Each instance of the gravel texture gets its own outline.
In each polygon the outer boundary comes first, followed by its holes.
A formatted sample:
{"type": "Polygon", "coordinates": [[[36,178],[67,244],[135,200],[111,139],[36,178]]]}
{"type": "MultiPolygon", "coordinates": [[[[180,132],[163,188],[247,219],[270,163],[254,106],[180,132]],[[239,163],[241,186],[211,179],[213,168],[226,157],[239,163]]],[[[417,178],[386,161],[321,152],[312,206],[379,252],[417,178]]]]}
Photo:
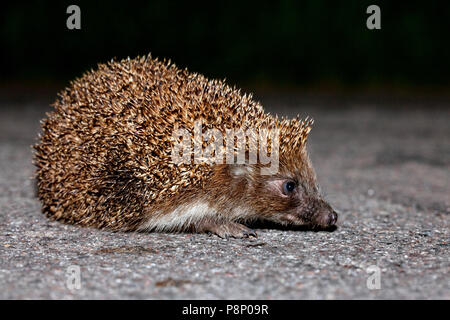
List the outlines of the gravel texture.
{"type": "Polygon", "coordinates": [[[30,148],[39,129],[39,120],[49,108],[46,101],[0,102],[0,299],[311,299],[450,299],[449,227],[450,201],[450,145],[449,102],[427,103],[422,107],[421,103],[362,99],[349,100],[319,99],[272,94],[260,97],[267,110],[281,114],[311,116],[317,121],[309,139],[311,157],[326,197],[340,213],[337,230],[330,232],[284,230],[261,226],[258,239],[226,240],[202,234],[114,233],[66,225],[48,220],[40,211],[40,205],[35,196],[30,148]],[[380,268],[380,289],[369,289],[367,268],[373,264],[380,268]],[[68,266],[80,266],[80,290],[67,285],[68,266]]]}

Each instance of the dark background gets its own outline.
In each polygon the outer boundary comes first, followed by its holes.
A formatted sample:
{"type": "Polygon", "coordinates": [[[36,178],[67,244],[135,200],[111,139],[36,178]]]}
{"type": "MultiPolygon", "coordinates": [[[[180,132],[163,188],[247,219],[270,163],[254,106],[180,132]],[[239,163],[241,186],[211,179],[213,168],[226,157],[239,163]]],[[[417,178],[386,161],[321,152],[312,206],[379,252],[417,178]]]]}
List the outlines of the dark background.
{"type": "Polygon", "coordinates": [[[450,77],[450,1],[326,1],[322,0],[300,1],[150,1],[112,1],[31,1],[24,4],[2,4],[1,21],[1,37],[0,82],[2,86],[26,85],[37,86],[64,85],[87,70],[114,57],[118,59],[151,53],[156,57],[171,59],[178,65],[213,78],[226,78],[230,83],[250,87],[334,90],[349,89],[358,91],[374,88],[381,91],[404,90],[414,92],[421,89],[444,94],[449,87],[450,77]],[[66,7],[75,3],[81,7],[81,30],[67,30],[66,25],[66,7]],[[381,9],[381,30],[366,29],[366,7],[376,3],[381,9]]]}

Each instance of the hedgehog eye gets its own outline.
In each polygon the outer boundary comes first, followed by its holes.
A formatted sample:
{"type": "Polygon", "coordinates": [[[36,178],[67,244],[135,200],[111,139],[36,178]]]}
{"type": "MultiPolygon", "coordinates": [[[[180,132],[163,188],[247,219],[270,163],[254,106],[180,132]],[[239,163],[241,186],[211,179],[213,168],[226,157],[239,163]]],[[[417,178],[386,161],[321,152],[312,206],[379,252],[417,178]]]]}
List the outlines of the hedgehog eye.
{"type": "Polygon", "coordinates": [[[283,192],[285,195],[289,195],[290,194],[294,191],[296,187],[296,183],[292,180],[287,180],[289,181],[284,182],[282,188],[283,186],[283,192]]]}

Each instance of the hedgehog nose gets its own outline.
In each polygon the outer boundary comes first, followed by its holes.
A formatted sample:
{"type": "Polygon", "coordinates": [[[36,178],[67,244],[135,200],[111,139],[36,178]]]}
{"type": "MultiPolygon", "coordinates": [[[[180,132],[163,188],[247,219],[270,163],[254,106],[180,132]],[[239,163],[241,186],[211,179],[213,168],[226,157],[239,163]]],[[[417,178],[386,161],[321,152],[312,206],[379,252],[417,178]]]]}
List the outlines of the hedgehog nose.
{"type": "Polygon", "coordinates": [[[337,213],[334,210],[329,214],[328,219],[328,225],[335,225],[337,221],[338,217],[337,213]]]}

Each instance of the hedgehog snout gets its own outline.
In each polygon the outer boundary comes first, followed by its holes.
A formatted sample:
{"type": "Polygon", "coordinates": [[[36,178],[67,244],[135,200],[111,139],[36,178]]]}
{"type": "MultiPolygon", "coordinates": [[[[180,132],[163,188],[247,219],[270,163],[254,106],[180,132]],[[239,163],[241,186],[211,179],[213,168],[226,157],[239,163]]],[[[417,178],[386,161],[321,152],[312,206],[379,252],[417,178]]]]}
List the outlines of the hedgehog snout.
{"type": "Polygon", "coordinates": [[[316,214],[318,224],[324,226],[331,226],[335,225],[338,219],[338,216],[336,212],[328,203],[325,202],[324,201],[318,210],[316,214]]]}
{"type": "Polygon", "coordinates": [[[335,225],[337,221],[338,217],[337,213],[334,210],[329,214],[328,219],[328,224],[331,225],[335,225]]]}

